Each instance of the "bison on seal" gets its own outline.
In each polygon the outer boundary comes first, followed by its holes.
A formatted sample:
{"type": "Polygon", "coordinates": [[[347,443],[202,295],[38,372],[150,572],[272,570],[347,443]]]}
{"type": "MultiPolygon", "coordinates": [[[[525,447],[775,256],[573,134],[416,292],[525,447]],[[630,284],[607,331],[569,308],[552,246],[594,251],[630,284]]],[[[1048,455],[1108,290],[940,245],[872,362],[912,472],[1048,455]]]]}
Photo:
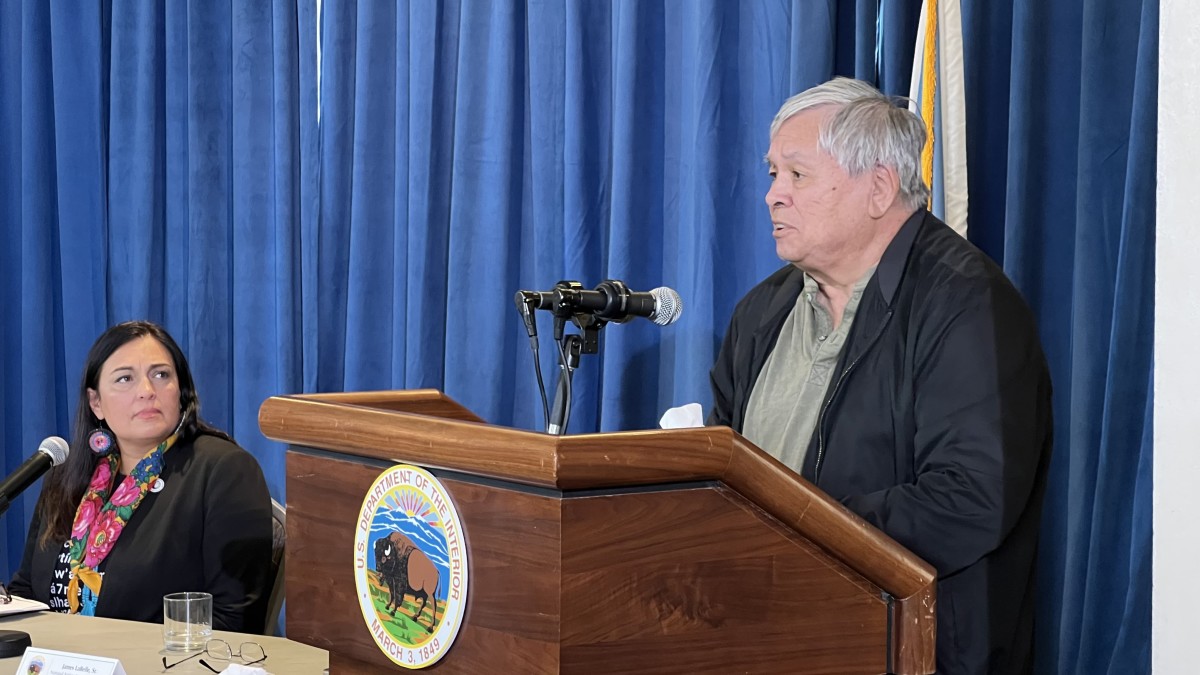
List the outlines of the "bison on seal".
{"type": "Polygon", "coordinates": [[[376,572],[389,590],[389,599],[385,607],[394,618],[396,609],[401,607],[407,594],[412,593],[415,602],[418,598],[422,601],[412,617],[420,626],[420,617],[428,601],[432,601],[432,611],[431,625],[425,628],[432,633],[437,621],[437,602],[436,593],[440,582],[438,570],[429,558],[405,535],[397,530],[387,536],[376,539],[374,546],[376,572]]]}

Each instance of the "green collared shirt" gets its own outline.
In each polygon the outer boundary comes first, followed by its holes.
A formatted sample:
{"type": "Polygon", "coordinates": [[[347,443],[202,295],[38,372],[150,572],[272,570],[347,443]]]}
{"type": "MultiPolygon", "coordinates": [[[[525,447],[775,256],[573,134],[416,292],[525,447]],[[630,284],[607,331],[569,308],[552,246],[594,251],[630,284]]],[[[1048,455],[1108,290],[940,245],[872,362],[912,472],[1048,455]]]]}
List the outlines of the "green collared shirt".
{"type": "Polygon", "coordinates": [[[865,287],[876,269],[872,267],[856,284],[843,313],[842,321],[835,330],[830,312],[819,300],[819,289],[816,281],[806,273],[804,277],[804,288],[782,326],[780,334],[757,379],[748,402],[743,429],[743,436],[800,474],[820,410],[865,287]]]}

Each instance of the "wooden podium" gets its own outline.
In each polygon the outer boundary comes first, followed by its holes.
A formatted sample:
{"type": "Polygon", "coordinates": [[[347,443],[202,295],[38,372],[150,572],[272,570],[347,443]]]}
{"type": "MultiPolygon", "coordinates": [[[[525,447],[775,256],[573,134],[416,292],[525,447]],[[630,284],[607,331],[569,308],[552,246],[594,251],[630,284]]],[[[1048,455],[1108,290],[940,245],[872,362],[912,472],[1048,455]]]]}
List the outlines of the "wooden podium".
{"type": "Polygon", "coordinates": [[[935,661],[935,576],[933,568],[838,504],[727,427],[555,436],[489,425],[436,390],[271,397],[261,405],[259,423],[265,436],[287,443],[286,631],[289,638],[330,651],[331,673],[402,673],[374,644],[357,603],[352,560],[356,519],[369,486],[386,467],[402,462],[426,468],[441,480],[458,509],[466,539],[470,581],[464,623],[448,653],[428,670],[444,673],[883,673],[932,674],[935,661]]]}

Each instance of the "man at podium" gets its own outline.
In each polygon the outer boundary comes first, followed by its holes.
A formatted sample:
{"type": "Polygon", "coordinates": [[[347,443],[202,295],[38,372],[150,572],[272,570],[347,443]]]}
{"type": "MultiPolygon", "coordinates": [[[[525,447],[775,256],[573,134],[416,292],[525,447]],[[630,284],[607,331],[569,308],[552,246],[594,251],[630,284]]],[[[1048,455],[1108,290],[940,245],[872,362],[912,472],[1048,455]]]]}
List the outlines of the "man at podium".
{"type": "Polygon", "coordinates": [[[1033,668],[1034,563],[1052,431],[1049,375],[1032,314],[1000,267],[925,209],[930,193],[921,176],[921,156],[926,136],[922,120],[863,82],[838,78],[787,99],[771,124],[767,164],[773,181],[766,195],[778,255],[789,264],[753,288],[737,305],[711,376],[715,404],[708,423],[728,425],[938,569],[937,666],[939,673],[1029,673],[1033,668]]]}

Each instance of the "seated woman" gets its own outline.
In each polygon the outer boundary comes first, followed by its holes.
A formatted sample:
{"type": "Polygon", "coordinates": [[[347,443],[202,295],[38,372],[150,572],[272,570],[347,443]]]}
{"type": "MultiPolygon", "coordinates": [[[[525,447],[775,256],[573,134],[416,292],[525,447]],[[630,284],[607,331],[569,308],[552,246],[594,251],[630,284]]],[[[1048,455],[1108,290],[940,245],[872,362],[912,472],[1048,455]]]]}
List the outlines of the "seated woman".
{"type": "Polygon", "coordinates": [[[249,632],[262,632],[269,593],[272,536],[271,501],[259,463],[227,435],[203,422],[198,415],[199,402],[188,365],[176,342],[160,327],[146,321],[116,324],[97,339],[87,356],[68,459],[47,473],[32,521],[21,565],[9,587],[12,594],[38,599],[57,611],[161,623],[164,594],[183,591],[203,591],[213,594],[213,628],[249,632]]]}

